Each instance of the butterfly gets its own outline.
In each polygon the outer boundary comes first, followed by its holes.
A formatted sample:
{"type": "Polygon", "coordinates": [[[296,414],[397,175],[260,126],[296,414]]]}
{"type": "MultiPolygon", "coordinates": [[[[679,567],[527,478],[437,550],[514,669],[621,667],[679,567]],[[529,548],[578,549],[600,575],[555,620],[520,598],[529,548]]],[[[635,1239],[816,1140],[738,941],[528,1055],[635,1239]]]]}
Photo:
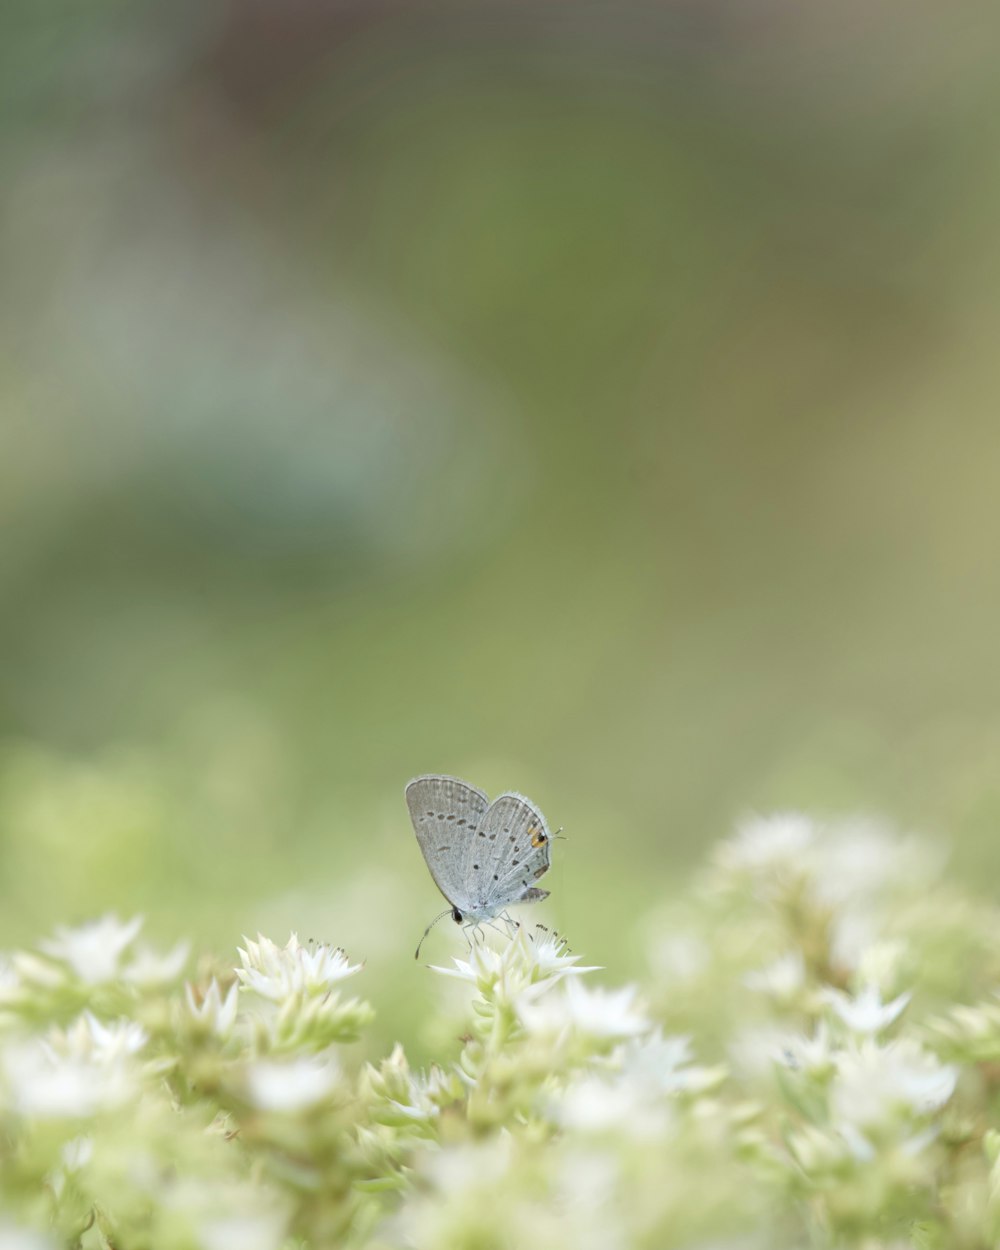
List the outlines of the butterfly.
{"type": "Polygon", "coordinates": [[[543,815],[531,801],[519,794],[506,791],[491,803],[481,790],[456,778],[440,775],[424,775],[409,782],[404,793],[417,840],[431,875],[450,906],[428,925],[420,944],[437,921],[449,914],[457,924],[473,928],[499,917],[513,924],[505,910],[510,904],[535,902],[547,897],[549,892],[533,885],[550,869],[550,835],[543,815]]]}

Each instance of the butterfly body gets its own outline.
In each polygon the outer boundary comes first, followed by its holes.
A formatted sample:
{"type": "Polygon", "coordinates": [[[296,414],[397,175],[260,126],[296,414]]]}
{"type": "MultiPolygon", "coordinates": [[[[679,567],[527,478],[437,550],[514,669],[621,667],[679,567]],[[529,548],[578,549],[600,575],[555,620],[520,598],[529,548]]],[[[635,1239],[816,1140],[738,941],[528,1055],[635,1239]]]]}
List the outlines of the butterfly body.
{"type": "Polygon", "coordinates": [[[450,905],[452,917],[457,924],[478,924],[502,915],[511,904],[538,901],[549,894],[533,884],[549,870],[551,838],[543,815],[531,801],[516,792],[506,792],[490,802],[484,792],[456,778],[440,775],[423,775],[406,786],[406,799],[417,840],[433,879],[450,905]]]}

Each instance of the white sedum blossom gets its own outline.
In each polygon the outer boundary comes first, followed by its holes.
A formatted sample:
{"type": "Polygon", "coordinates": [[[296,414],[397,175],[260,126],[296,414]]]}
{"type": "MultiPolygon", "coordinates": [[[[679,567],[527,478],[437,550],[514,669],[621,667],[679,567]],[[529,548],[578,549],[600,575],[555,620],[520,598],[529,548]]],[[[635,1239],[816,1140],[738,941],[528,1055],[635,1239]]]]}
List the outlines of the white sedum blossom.
{"type": "Polygon", "coordinates": [[[770,1023],[739,1028],[728,1042],[726,1052],[730,1065],[739,1076],[755,1082],[765,1079],[770,1081],[775,1063],[784,1061],[786,1057],[802,1039],[798,1033],[790,1028],[770,1023]]]}
{"type": "Polygon", "coordinates": [[[282,1060],[261,1059],[254,1062],[247,1068],[245,1075],[247,1092],[250,1100],[260,1110],[294,1114],[308,1109],[324,1101],[337,1086],[340,1075],[336,1062],[329,1056],[323,1058],[305,1057],[282,1060]]]}
{"type": "Polygon", "coordinates": [[[61,1149],[61,1161],[66,1172],[75,1172],[86,1166],[90,1161],[93,1155],[93,1137],[84,1135],[76,1137],[65,1143],[61,1149]]]}
{"type": "Polygon", "coordinates": [[[823,999],[832,1009],[835,1015],[852,1033],[863,1036],[871,1036],[882,1032],[898,1018],[909,1003],[911,996],[909,992],[904,993],[887,1003],[883,1003],[879,987],[870,984],[863,987],[854,997],[828,986],[823,992],[823,999]]]}
{"type": "Polygon", "coordinates": [[[201,1250],[279,1250],[287,1242],[288,1212],[284,1204],[272,1193],[263,1192],[251,1182],[225,1182],[220,1185],[209,1184],[199,1178],[190,1177],[174,1184],[165,1197],[169,1206],[182,1220],[186,1235],[182,1244],[201,1250]]]}
{"type": "Polygon", "coordinates": [[[121,1054],[113,1055],[93,1048],[86,1054],[75,1048],[63,1051],[44,1038],[9,1043],[0,1057],[9,1101],[18,1114],[43,1120],[88,1117],[119,1108],[134,1096],[137,1076],[132,1066],[124,1062],[121,1054]]]}
{"type": "Polygon", "coordinates": [[[113,1062],[121,1058],[135,1054],[147,1044],[148,1037],[144,1028],[137,1022],[122,1018],[109,1023],[102,1022],[91,1011],[86,1011],[65,1034],[65,1039],[55,1045],[65,1053],[93,1057],[104,1062],[113,1062]]]}
{"type": "Polygon", "coordinates": [[[733,838],[721,844],[717,852],[717,859],[722,867],[732,872],[766,874],[791,868],[800,872],[804,865],[806,854],[811,848],[818,832],[811,818],[795,812],[752,818],[740,824],[733,838]]]}
{"type": "Polygon", "coordinates": [[[879,820],[856,817],[830,822],[814,849],[814,892],[819,901],[834,907],[854,907],[905,886],[911,889],[924,887],[938,876],[943,865],[942,848],[912,835],[900,836],[879,820]]]}
{"type": "Polygon", "coordinates": [[[660,1138],[667,1132],[671,1121],[671,1109],[664,1100],[650,1099],[641,1082],[610,1078],[596,1072],[587,1072],[575,1079],[560,1097],[551,1101],[550,1114],[565,1130],[595,1135],[624,1133],[631,1138],[650,1141],[660,1138]]]}
{"type": "Polygon", "coordinates": [[[245,947],[237,948],[242,967],[236,969],[236,975],[244,989],[275,1002],[280,1002],[295,993],[326,994],[338,983],[360,971],[362,964],[351,964],[342,949],[323,944],[304,946],[300,944],[294,932],[283,948],[261,935],[254,941],[244,938],[245,947]]]}
{"type": "Polygon", "coordinates": [[[232,1033],[236,1020],[239,1002],[238,997],[239,982],[233,981],[226,994],[222,996],[217,980],[213,977],[207,989],[198,998],[190,982],[185,985],[185,1001],[189,1018],[201,1029],[220,1038],[226,1038],[232,1033]]]}
{"type": "Polygon", "coordinates": [[[664,1036],[658,1028],[649,1033],[636,1037],[623,1044],[615,1053],[613,1057],[623,1077],[642,1086],[649,1095],[697,1092],[718,1084],[724,1078],[725,1070],[721,1068],[707,1068],[692,1064],[692,1048],[690,1038],[683,1036],[664,1036]]]}
{"type": "Polygon", "coordinates": [[[691,1065],[691,1044],[686,1037],[664,1037],[658,1029],[648,1034],[630,1039],[614,1051],[607,1066],[585,1071],[570,1083],[565,1092],[549,1101],[550,1115],[565,1128],[590,1133],[622,1132],[632,1138],[650,1140],[660,1138],[670,1130],[675,1116],[670,1101],[678,1095],[702,1092],[719,1084],[725,1076],[723,1069],[708,1069],[691,1065]]]}
{"type": "Polygon", "coordinates": [[[930,1115],[942,1107],[953,1095],[957,1079],[957,1069],[940,1061],[911,1038],[900,1038],[881,1046],[871,1038],[838,1053],[835,1062],[835,1073],[831,1089],[831,1106],[836,1119],[863,1132],[887,1126],[902,1119],[907,1123],[930,1115]]]}
{"type": "Polygon", "coordinates": [[[663,982],[669,985],[684,985],[696,982],[706,971],[710,964],[710,949],[707,943],[695,934],[665,929],[663,918],[657,916],[647,925],[646,944],[650,964],[663,982]]]}
{"type": "Polygon", "coordinates": [[[203,1250],[280,1250],[285,1243],[287,1219],[282,1212],[252,1209],[242,1213],[222,1214],[205,1218],[198,1225],[198,1237],[203,1250]]]}
{"type": "Polygon", "coordinates": [[[0,1250],[56,1250],[56,1242],[47,1235],[35,1230],[19,1226],[0,1218],[0,1250]]]}
{"type": "Polygon", "coordinates": [[[12,960],[6,954],[0,953],[0,1010],[7,1006],[14,1006],[22,999],[23,989],[21,978],[12,960]]]}
{"type": "Polygon", "coordinates": [[[834,1070],[834,1054],[826,1021],[820,1021],[812,1037],[796,1035],[785,1040],[775,1054],[775,1060],[794,1070],[800,1071],[813,1078],[826,1079],[834,1070]]]}
{"type": "Polygon", "coordinates": [[[432,970],[442,975],[468,982],[508,1002],[513,1001],[534,986],[551,986],[567,977],[576,976],[598,969],[578,964],[579,957],[570,953],[565,941],[557,935],[537,929],[532,933],[522,926],[511,940],[498,947],[482,942],[474,944],[466,959],[453,958],[453,968],[432,966],[432,970]]]}
{"type": "Polygon", "coordinates": [[[62,1146],[58,1165],[48,1176],[47,1181],[57,1195],[61,1195],[65,1189],[68,1178],[82,1170],[93,1158],[93,1136],[81,1135],[71,1139],[62,1146]]]}
{"type": "Polygon", "coordinates": [[[779,1003],[786,1003],[792,1001],[804,986],[806,975],[805,962],[801,951],[796,950],[784,954],[763,968],[749,972],[743,978],[744,985],[751,990],[762,993],[779,1003]]]}
{"type": "Polygon", "coordinates": [[[122,974],[125,981],[144,989],[148,989],[173,984],[179,979],[190,953],[190,942],[183,941],[178,943],[169,951],[160,954],[145,944],[137,947],[130,962],[124,968],[122,974]]]}
{"type": "Polygon", "coordinates": [[[67,964],[80,981],[88,985],[96,985],[113,980],[121,971],[122,956],[132,943],[143,925],[143,917],[136,916],[124,923],[113,914],[109,914],[76,927],[56,926],[55,937],[39,942],[39,948],[53,960],[67,964]]]}
{"type": "Polygon", "coordinates": [[[629,985],[616,990],[591,989],[574,979],[555,991],[538,995],[526,993],[515,1004],[521,1023],[531,1035],[554,1035],[569,1031],[600,1039],[622,1039],[644,1033],[650,1026],[649,1019],[637,1002],[637,987],[629,985]]]}

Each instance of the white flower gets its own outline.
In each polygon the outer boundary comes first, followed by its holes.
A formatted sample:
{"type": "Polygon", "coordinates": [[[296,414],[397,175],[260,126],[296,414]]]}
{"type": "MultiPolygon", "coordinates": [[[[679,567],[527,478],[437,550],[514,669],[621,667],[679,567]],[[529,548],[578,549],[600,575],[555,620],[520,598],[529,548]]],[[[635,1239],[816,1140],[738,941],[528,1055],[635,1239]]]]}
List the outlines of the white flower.
{"type": "Polygon", "coordinates": [[[47,1177],[47,1181],[58,1198],[62,1195],[69,1175],[79,1171],[89,1163],[93,1155],[93,1139],[85,1134],[71,1139],[63,1145],[60,1151],[61,1166],[54,1169],[47,1177]]]}
{"type": "Polygon", "coordinates": [[[251,1102],[262,1111],[295,1112],[306,1109],[324,1100],[336,1086],[339,1074],[337,1066],[330,1058],[301,1057],[285,1061],[271,1060],[258,1060],[249,1067],[246,1074],[248,1092],[251,1102]]]}
{"type": "Polygon", "coordinates": [[[442,1149],[426,1155],[421,1167],[441,1193],[459,1195],[464,1191],[490,1191],[505,1178],[516,1162],[515,1142],[507,1130],[494,1137],[442,1149]]]}
{"type": "Polygon", "coordinates": [[[923,1117],[939,1109],[952,1096],[957,1078],[957,1069],[942,1063],[911,1039],[901,1037],[881,1047],[872,1039],[866,1039],[857,1046],[839,1052],[835,1058],[836,1071],[831,1093],[831,1104],[836,1118],[861,1130],[889,1123],[901,1115],[907,1120],[914,1116],[923,1117]]]}
{"type": "Polygon", "coordinates": [[[626,986],[616,990],[589,989],[583,983],[574,980],[566,983],[560,991],[538,995],[524,994],[515,1004],[520,1020],[530,1034],[555,1034],[571,1030],[596,1038],[626,1038],[644,1032],[650,1026],[647,1017],[636,1003],[636,986],[626,986]]]}
{"type": "Polygon", "coordinates": [[[369,1065],[362,1079],[366,1096],[378,1104],[377,1117],[379,1122],[394,1125],[432,1121],[439,1116],[442,1105],[453,1102],[459,1093],[460,1080],[454,1072],[443,1070],[435,1065],[424,1071],[416,1072],[411,1071],[401,1044],[396,1043],[390,1055],[377,1069],[369,1065]]]}
{"type": "Polygon", "coordinates": [[[705,972],[710,962],[710,950],[704,940],[691,933],[682,932],[662,931],[662,924],[655,923],[648,927],[646,946],[651,967],[661,980],[669,984],[675,983],[682,984],[693,982],[705,972]]]}
{"type": "Polygon", "coordinates": [[[741,1075],[752,1080],[771,1079],[774,1064],[780,1061],[799,1040],[799,1035],[791,1030],[774,1025],[748,1026],[738,1031],[728,1044],[727,1049],[728,1058],[734,1070],[741,1075]]]}
{"type": "Polygon", "coordinates": [[[903,978],[907,964],[908,948],[906,943],[899,939],[884,939],[873,942],[864,949],[857,963],[855,980],[860,984],[877,986],[881,989],[897,986],[903,978]]]}
{"type": "Polygon", "coordinates": [[[870,1163],[877,1157],[875,1148],[865,1135],[853,1124],[846,1121],[841,1121],[837,1129],[840,1139],[846,1144],[851,1156],[857,1161],[863,1163],[870,1163]]]}
{"type": "Polygon", "coordinates": [[[852,973],[857,970],[866,952],[877,941],[879,926],[875,917],[864,910],[846,910],[838,913],[833,919],[830,938],[831,960],[835,967],[852,973]]]}
{"type": "Polygon", "coordinates": [[[52,1045],[41,1039],[10,1044],[2,1054],[2,1065],[12,1104],[20,1114],[44,1119],[85,1117],[121,1106],[133,1096],[135,1085],[133,1072],[120,1055],[110,1061],[97,1053],[86,1055],[76,1053],[62,1054],[52,1045]]]}
{"type": "Polygon", "coordinates": [[[780,1050],[775,1055],[776,1060],[795,1070],[803,1072],[810,1076],[816,1077],[828,1075],[832,1071],[833,1063],[833,1055],[826,1023],[821,1020],[812,1038],[796,1035],[789,1038],[782,1043],[780,1050]]]}
{"type": "Polygon", "coordinates": [[[198,1227],[198,1236],[203,1250],[279,1250],[285,1241],[287,1219],[282,1212],[254,1210],[243,1213],[222,1214],[202,1220],[198,1227]]]}
{"type": "Polygon", "coordinates": [[[809,817],[798,813],[780,813],[765,817],[755,817],[738,827],[735,837],[718,848],[718,859],[722,866],[731,870],[766,874],[776,869],[792,867],[801,872],[804,854],[811,848],[816,834],[815,825],[809,817]]]}
{"type": "MultiPolygon", "coordinates": [[[[636,1243],[639,1238],[626,1236],[627,1183],[624,1178],[624,1157],[609,1143],[601,1149],[588,1142],[567,1145],[554,1161],[552,1180],[547,1203],[551,1231],[548,1237],[543,1233],[535,1244],[570,1247],[574,1250],[621,1250],[636,1243]]],[[[720,1245],[702,1245],[698,1250],[726,1250],[720,1245]]]]}
{"type": "Polygon", "coordinates": [[[217,980],[213,977],[206,991],[202,994],[200,1003],[196,998],[190,983],[185,984],[185,997],[188,1011],[192,1019],[209,1032],[223,1038],[227,1037],[231,1032],[235,1023],[238,1006],[238,983],[234,981],[223,999],[217,980]]]}
{"type": "Polygon", "coordinates": [[[470,982],[481,989],[489,989],[498,997],[510,1002],[532,986],[550,986],[566,977],[598,970],[594,967],[578,965],[579,956],[570,954],[564,941],[557,935],[545,932],[532,934],[522,927],[510,941],[496,949],[484,941],[476,943],[470,951],[467,959],[453,958],[454,968],[432,966],[432,970],[443,975],[470,982]]]}
{"type": "Polygon", "coordinates": [[[194,1241],[188,1235],[183,1238],[184,1247],[199,1247],[203,1250],[277,1250],[285,1244],[289,1215],[279,1196],[266,1190],[260,1182],[237,1182],[188,1176],[182,1176],[169,1183],[162,1182],[158,1198],[162,1206],[181,1215],[186,1226],[194,1230],[194,1241]]]}
{"type": "Polygon", "coordinates": [[[596,966],[581,966],[577,963],[580,957],[571,953],[564,939],[557,934],[537,926],[530,932],[522,927],[518,932],[516,941],[523,933],[528,957],[537,972],[540,979],[557,980],[567,975],[576,975],[600,969],[596,966]]]}
{"type": "Polygon", "coordinates": [[[244,939],[247,947],[237,949],[243,967],[234,970],[243,988],[275,1001],[280,1001],[297,992],[326,994],[334,984],[358,972],[362,965],[351,965],[343,950],[326,945],[302,946],[293,932],[285,946],[280,947],[259,933],[257,942],[244,939]]]}
{"type": "Polygon", "coordinates": [[[55,1243],[52,1239],[38,1231],[29,1229],[9,1223],[5,1221],[0,1221],[0,1250],[55,1250],[55,1243]]]}
{"type": "Polygon", "coordinates": [[[612,1079],[596,1073],[586,1073],[573,1081],[559,1100],[552,1103],[552,1115],[565,1128],[583,1133],[600,1134],[606,1132],[621,1133],[633,1139],[648,1140],[662,1136],[669,1125],[672,1113],[667,1102],[650,1098],[641,1082],[624,1079],[612,1079]]]}
{"type": "Polygon", "coordinates": [[[555,1097],[549,1102],[553,1118],[566,1127],[588,1132],[616,1131],[634,1139],[661,1137],[673,1121],[672,1096],[682,1091],[703,1090],[717,1083],[725,1073],[723,1069],[711,1070],[690,1065],[691,1051],[689,1039],[682,1037],[665,1037],[658,1029],[648,1035],[632,1038],[616,1049],[607,1067],[584,1073],[571,1082],[563,1095],[555,1097]]]}
{"type": "Polygon", "coordinates": [[[833,823],[815,847],[814,891],[820,900],[834,907],[851,906],[902,887],[912,889],[930,881],[939,873],[943,860],[942,848],[911,836],[901,837],[883,823],[868,817],[855,817],[833,823]]]}
{"type": "Polygon", "coordinates": [[[52,1030],[47,1036],[13,1042],[2,1055],[2,1063],[14,1105],[22,1114],[48,1118],[81,1117],[116,1108],[132,1097],[136,1086],[136,1071],[130,1060],[147,1042],[147,1033],[137,1022],[124,1019],[105,1024],[87,1010],[66,1031],[52,1030]]]}
{"type": "Polygon", "coordinates": [[[466,960],[453,956],[454,969],[431,964],[431,970],[445,976],[467,981],[475,985],[483,982],[494,983],[505,979],[506,965],[503,951],[493,948],[485,942],[479,942],[472,947],[466,960]]]}
{"type": "Polygon", "coordinates": [[[21,986],[20,994],[14,993],[14,1002],[34,990],[57,990],[63,988],[65,979],[65,969],[57,966],[48,959],[33,952],[23,951],[15,951],[9,956],[13,971],[21,986]]]}
{"type": "Polygon", "coordinates": [[[880,990],[874,985],[866,985],[853,998],[841,991],[829,987],[824,990],[822,997],[851,1032],[864,1036],[877,1034],[894,1022],[910,1001],[910,993],[903,993],[888,1003],[883,1003],[880,990]]]}
{"type": "Polygon", "coordinates": [[[92,1137],[84,1135],[73,1138],[64,1144],[61,1151],[61,1158],[63,1166],[67,1172],[75,1172],[86,1166],[92,1157],[94,1144],[92,1137]]]}
{"type": "Polygon", "coordinates": [[[451,1085],[451,1077],[440,1069],[435,1067],[428,1071],[416,1073],[411,1077],[407,1103],[397,1099],[392,1100],[392,1106],[412,1120],[424,1120],[436,1118],[440,1113],[440,1101],[443,1095],[451,1091],[451,1098],[455,1097],[451,1085]]]}
{"type": "Polygon", "coordinates": [[[143,924],[143,917],[137,916],[123,923],[115,915],[110,914],[74,928],[57,925],[54,938],[41,941],[39,948],[52,959],[68,964],[79,979],[86,984],[98,984],[114,979],[119,974],[122,955],[133,941],[143,924]]]}
{"type": "Polygon", "coordinates": [[[112,1062],[122,1057],[136,1053],[146,1044],[148,1037],[141,1025],[134,1021],[123,1018],[108,1024],[103,1023],[87,1010],[60,1039],[57,1034],[54,1044],[61,1052],[82,1057],[91,1057],[100,1062],[112,1062]]]}
{"type": "Polygon", "coordinates": [[[749,989],[763,993],[779,1002],[789,1002],[801,990],[805,982],[805,963],[801,951],[796,950],[787,953],[759,970],[748,972],[743,979],[744,985],[749,989]]]}
{"type": "Polygon", "coordinates": [[[683,1036],[664,1037],[661,1030],[657,1029],[647,1035],[631,1039],[620,1047],[615,1056],[623,1077],[640,1085],[649,1096],[703,1088],[706,1082],[715,1082],[721,1074],[721,1069],[707,1069],[691,1064],[692,1053],[690,1039],[683,1036]]]}
{"type": "Polygon", "coordinates": [[[14,964],[9,957],[4,954],[0,953],[0,1007],[15,1005],[22,998],[23,990],[21,978],[14,964]]]}
{"type": "Polygon", "coordinates": [[[122,974],[125,980],[132,984],[145,988],[152,988],[173,983],[178,979],[187,961],[190,950],[190,943],[182,941],[171,950],[161,954],[146,945],[138,946],[131,961],[124,969],[122,974]]]}

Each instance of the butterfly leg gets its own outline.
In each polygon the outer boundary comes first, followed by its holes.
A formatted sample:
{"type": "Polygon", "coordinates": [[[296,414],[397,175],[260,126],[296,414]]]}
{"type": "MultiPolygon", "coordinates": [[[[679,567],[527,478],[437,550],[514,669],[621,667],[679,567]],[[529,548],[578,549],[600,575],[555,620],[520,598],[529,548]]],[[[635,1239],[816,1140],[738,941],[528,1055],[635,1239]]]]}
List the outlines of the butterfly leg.
{"type": "Polygon", "coordinates": [[[507,936],[512,938],[520,926],[519,922],[514,920],[506,909],[500,913],[498,918],[504,921],[508,930],[507,936]]]}

